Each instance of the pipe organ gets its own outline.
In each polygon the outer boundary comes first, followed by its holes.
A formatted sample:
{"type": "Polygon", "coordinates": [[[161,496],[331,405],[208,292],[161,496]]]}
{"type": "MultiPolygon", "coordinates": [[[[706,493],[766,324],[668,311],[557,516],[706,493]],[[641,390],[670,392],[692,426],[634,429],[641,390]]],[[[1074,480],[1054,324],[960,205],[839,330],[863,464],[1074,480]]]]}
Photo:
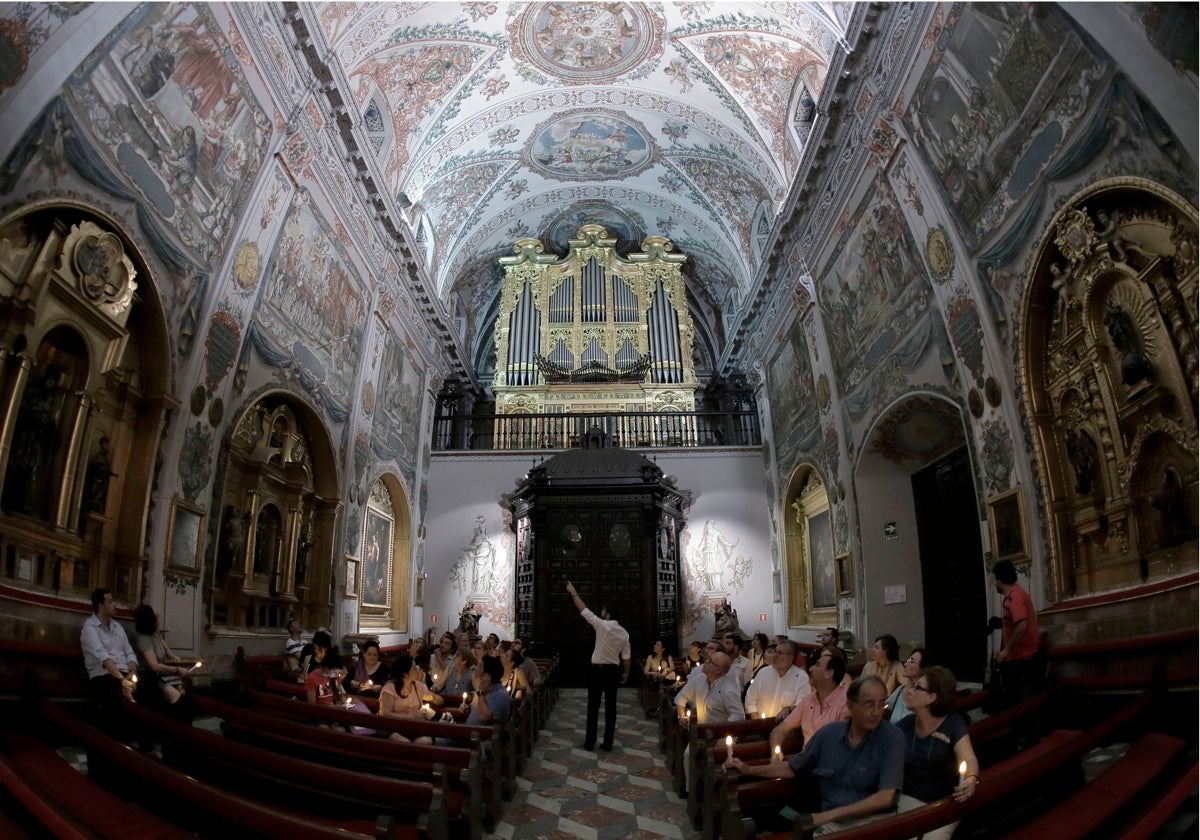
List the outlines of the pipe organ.
{"type": "Polygon", "coordinates": [[[493,385],[497,414],[526,414],[694,411],[697,385],[692,357],[693,330],[681,270],[687,256],[673,252],[672,243],[666,237],[650,236],[643,241],[641,252],[620,257],[602,225],[582,225],[564,258],[545,254],[542,244],[532,237],[516,241],[514,255],[499,258],[505,273],[495,331],[497,366],[493,385]]]}

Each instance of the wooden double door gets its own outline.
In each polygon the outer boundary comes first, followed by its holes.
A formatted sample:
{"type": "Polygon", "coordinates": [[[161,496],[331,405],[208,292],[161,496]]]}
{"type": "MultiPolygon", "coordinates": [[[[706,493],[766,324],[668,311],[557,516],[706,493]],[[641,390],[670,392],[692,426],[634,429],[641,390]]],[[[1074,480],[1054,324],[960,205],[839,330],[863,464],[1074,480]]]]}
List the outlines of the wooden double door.
{"type": "Polygon", "coordinates": [[[588,607],[598,615],[605,605],[629,633],[634,665],[644,660],[660,628],[656,555],[658,517],[654,506],[641,499],[584,499],[567,497],[542,505],[532,516],[534,593],[531,616],[527,616],[538,651],[554,651],[560,655],[560,675],[565,685],[584,685],[595,640],[594,630],[579,616],[566,589],[566,581],[571,581],[588,607]]]}

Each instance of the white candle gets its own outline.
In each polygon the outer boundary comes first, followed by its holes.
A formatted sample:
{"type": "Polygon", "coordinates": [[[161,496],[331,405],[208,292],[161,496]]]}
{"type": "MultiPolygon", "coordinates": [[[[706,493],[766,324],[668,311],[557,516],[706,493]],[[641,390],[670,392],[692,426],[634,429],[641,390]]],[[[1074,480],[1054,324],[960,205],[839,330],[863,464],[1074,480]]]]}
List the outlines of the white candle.
{"type": "Polygon", "coordinates": [[[782,760],[781,746],[777,745],[774,749],[774,757],[776,761],[782,760]]]}
{"type": "Polygon", "coordinates": [[[963,760],[959,765],[959,780],[958,785],[961,787],[965,782],[965,778],[967,767],[967,763],[963,760]]]}
{"type": "Polygon", "coordinates": [[[760,714],[761,718],[762,719],[766,719],[767,716],[765,712],[764,712],[760,714]]]}
{"type": "Polygon", "coordinates": [[[732,755],[733,738],[731,735],[727,735],[725,741],[727,750],[726,763],[725,761],[726,767],[730,765],[733,756],[732,755]]]}
{"type": "Polygon", "coordinates": [[[196,670],[200,668],[202,664],[202,661],[198,660],[193,664],[191,670],[196,670]]]}

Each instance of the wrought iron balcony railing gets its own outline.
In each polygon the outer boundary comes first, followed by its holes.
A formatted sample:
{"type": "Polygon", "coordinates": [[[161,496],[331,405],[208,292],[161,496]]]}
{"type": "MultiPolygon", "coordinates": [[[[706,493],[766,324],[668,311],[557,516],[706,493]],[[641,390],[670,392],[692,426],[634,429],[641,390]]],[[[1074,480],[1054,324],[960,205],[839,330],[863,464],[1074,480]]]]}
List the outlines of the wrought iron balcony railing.
{"type": "Polygon", "coordinates": [[[581,435],[595,427],[610,434],[614,445],[630,448],[684,448],[718,446],[761,446],[761,435],[756,411],[738,412],[633,412],[526,414],[451,416],[437,415],[434,422],[433,451],[478,450],[566,449],[578,446],[581,435]]]}

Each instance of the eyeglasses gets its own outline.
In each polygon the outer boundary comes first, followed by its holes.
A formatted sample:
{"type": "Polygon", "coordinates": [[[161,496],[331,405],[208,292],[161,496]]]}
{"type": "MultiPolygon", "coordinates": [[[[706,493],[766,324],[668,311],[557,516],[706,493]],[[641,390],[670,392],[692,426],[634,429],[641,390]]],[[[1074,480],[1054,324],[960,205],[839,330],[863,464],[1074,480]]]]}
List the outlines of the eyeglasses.
{"type": "Polygon", "coordinates": [[[927,687],[917,684],[915,684],[910,687],[915,691],[920,691],[926,693],[932,693],[931,689],[927,687]]]}

